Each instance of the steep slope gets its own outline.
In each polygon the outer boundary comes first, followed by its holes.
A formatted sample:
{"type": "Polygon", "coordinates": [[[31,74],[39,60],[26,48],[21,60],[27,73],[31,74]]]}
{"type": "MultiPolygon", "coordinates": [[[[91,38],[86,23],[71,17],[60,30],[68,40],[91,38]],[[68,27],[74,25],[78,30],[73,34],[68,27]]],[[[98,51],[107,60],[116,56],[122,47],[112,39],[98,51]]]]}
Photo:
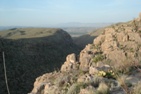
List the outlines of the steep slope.
{"type": "Polygon", "coordinates": [[[60,70],[61,71],[55,71],[51,73],[47,73],[37,78],[34,84],[34,88],[30,94],[141,94],[141,89],[140,91],[141,85],[141,52],[141,14],[140,17],[132,21],[125,23],[116,24],[111,26],[104,29],[102,34],[101,34],[95,39],[94,40],[92,44],[89,44],[81,51],[79,56],[75,55],[74,53],[67,56],[65,61],[60,70]]]}
{"type": "Polygon", "coordinates": [[[77,37],[73,37],[73,39],[74,43],[80,47],[82,49],[88,44],[93,43],[93,40],[99,35],[103,32],[104,28],[99,28],[101,29],[94,30],[91,32],[87,34],[85,34],[81,36],[77,37]]]}
{"type": "Polygon", "coordinates": [[[34,80],[37,76],[41,75],[44,73],[53,71],[54,69],[58,69],[65,60],[66,55],[70,53],[75,52],[77,53],[79,50],[75,44],[74,44],[72,39],[71,39],[70,35],[61,29],[47,28],[13,28],[13,29],[0,32],[0,58],[0,85],[0,92],[1,94],[5,94],[7,92],[5,83],[3,67],[2,58],[2,54],[1,52],[4,51],[5,53],[5,57],[7,70],[7,74],[9,86],[11,94],[26,94],[33,87],[32,84],[34,80]]]}

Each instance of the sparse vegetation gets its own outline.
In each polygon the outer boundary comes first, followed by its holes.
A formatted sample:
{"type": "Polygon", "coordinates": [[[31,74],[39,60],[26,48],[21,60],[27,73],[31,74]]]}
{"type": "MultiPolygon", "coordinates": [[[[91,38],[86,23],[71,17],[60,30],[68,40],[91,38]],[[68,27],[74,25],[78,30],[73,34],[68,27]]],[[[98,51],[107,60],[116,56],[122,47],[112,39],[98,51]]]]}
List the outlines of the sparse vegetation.
{"type": "Polygon", "coordinates": [[[93,62],[98,63],[96,62],[101,61],[105,58],[102,54],[98,54],[94,56],[96,57],[93,58],[93,62]]]}
{"type": "MultiPolygon", "coordinates": [[[[127,22],[129,23],[121,23],[117,25],[116,26],[115,24],[113,28],[110,27],[106,28],[105,32],[103,33],[101,37],[98,37],[94,43],[89,45],[82,51],[80,57],[78,58],[82,60],[80,62],[78,59],[79,64],[77,65],[79,66],[78,73],[77,75],[69,76],[69,80],[74,78],[76,79],[71,82],[67,82],[70,81],[66,79],[66,76],[62,76],[65,78],[60,78],[59,82],[61,82],[61,83],[60,87],[64,87],[65,91],[68,94],[81,94],[83,92],[90,94],[90,90],[92,94],[116,94],[116,93],[118,89],[121,94],[123,93],[128,94],[136,94],[140,93],[140,89],[139,91],[140,86],[139,84],[135,86],[134,86],[132,82],[129,82],[128,77],[137,71],[140,67],[139,60],[139,56],[141,56],[139,51],[141,43],[139,42],[133,38],[137,34],[134,34],[138,32],[133,32],[133,29],[137,29],[138,28],[138,24],[137,22],[133,23],[127,22]],[[130,47],[131,45],[131,40],[133,44],[138,42],[137,47],[130,47]],[[81,68],[85,70],[85,69],[88,71],[81,71],[81,68]],[[121,36],[127,36],[122,39],[121,36]],[[133,33],[128,35],[128,32],[133,33]],[[112,32],[111,36],[109,33],[112,32]],[[109,39],[109,34],[110,36],[110,38],[109,39]],[[69,84],[64,84],[67,83],[69,84]]],[[[69,64],[68,65],[74,60],[70,60],[72,61],[66,62],[69,64]]],[[[140,36],[136,36],[139,38],[140,40],[140,36]]],[[[67,72],[71,74],[71,71],[67,72]]]]}
{"type": "Polygon", "coordinates": [[[109,89],[109,87],[103,82],[102,81],[99,85],[98,89],[97,90],[97,94],[110,94],[109,89]]]}
{"type": "MultiPolygon", "coordinates": [[[[82,50],[78,56],[75,53],[67,55],[65,63],[62,66],[60,70],[51,73],[47,73],[37,78],[35,83],[34,88],[31,93],[36,94],[141,94],[141,83],[140,79],[141,75],[140,76],[141,70],[141,59],[140,61],[141,53],[141,37],[138,32],[140,27],[139,24],[138,19],[125,23],[121,23],[101,29],[105,32],[94,40],[93,44],[89,44],[82,50]]],[[[12,75],[20,76],[20,78],[14,78],[18,80],[23,77],[24,78],[23,82],[27,79],[30,75],[24,77],[24,75],[28,75],[24,72],[27,68],[32,74],[32,75],[36,72],[41,73],[41,71],[46,72],[47,69],[50,70],[49,68],[55,67],[59,66],[58,61],[64,57],[64,53],[62,53],[62,47],[64,52],[71,51],[73,47],[77,47],[71,42],[69,45],[68,42],[73,40],[68,36],[70,35],[63,37],[57,36],[58,32],[53,31],[53,35],[51,30],[48,31],[47,36],[49,35],[51,39],[44,38],[44,35],[42,36],[46,31],[36,32],[35,37],[34,35],[35,40],[28,40],[28,44],[23,47],[22,43],[26,43],[25,40],[21,39],[14,35],[15,33],[20,35],[25,38],[28,38],[30,35],[27,37],[25,30],[20,30],[14,29],[13,32],[9,32],[0,37],[12,38],[13,40],[8,41],[8,46],[4,45],[2,49],[6,50],[8,57],[10,51],[13,54],[7,58],[9,60],[11,67],[17,71],[17,73],[11,72],[12,75]],[[14,55],[19,58],[14,62],[22,62],[17,64],[16,65],[16,69],[14,63],[11,63],[14,55]],[[27,61],[28,56],[30,62],[31,59],[36,60],[28,66],[25,65],[30,63],[28,62],[22,65],[21,63],[27,61]],[[35,66],[36,71],[32,70],[30,66],[35,66]],[[64,43],[63,47],[58,42],[56,41],[61,40],[61,43],[64,43]],[[37,55],[42,58],[40,62],[36,56],[37,55]],[[29,53],[25,58],[25,53],[29,53]],[[55,66],[55,62],[57,59],[57,65],[55,66]],[[14,47],[9,46],[11,43],[14,47]],[[52,46],[57,43],[57,46],[52,46]],[[39,39],[41,35],[43,38],[39,39]],[[36,37],[38,41],[35,42],[36,37]],[[55,34],[55,37],[51,37],[55,34]],[[69,37],[71,39],[65,39],[69,37]],[[16,40],[14,39],[18,39],[18,43],[16,40]],[[47,46],[45,48],[41,46],[47,46]],[[57,52],[55,51],[61,50],[61,51],[57,52]],[[20,57],[24,56],[24,59],[20,57]],[[48,62],[52,62],[49,65],[48,62]],[[15,45],[13,42],[16,41],[15,45]],[[53,42],[50,40],[55,40],[53,42]],[[36,42],[39,43],[40,44],[36,44],[36,42]],[[67,49],[67,47],[70,48],[71,49],[67,49]],[[22,76],[19,75],[22,73],[22,76]]],[[[23,83],[19,88],[24,88],[23,83]]],[[[14,81],[11,85],[15,83],[14,81]]],[[[61,32],[60,30],[59,28],[59,32],[61,32]]],[[[7,43],[7,40],[3,40],[6,41],[7,43]]]]}
{"type": "Polygon", "coordinates": [[[99,71],[98,74],[100,76],[108,78],[116,78],[116,74],[111,70],[107,71],[106,72],[104,71],[99,71]]]}
{"type": "Polygon", "coordinates": [[[126,80],[127,76],[125,75],[120,75],[119,77],[118,75],[117,81],[118,81],[120,85],[126,93],[126,94],[130,94],[129,88],[128,88],[126,80]]]}
{"type": "Polygon", "coordinates": [[[141,33],[141,30],[137,31],[140,33],[141,33]]]}
{"type": "Polygon", "coordinates": [[[139,82],[135,85],[133,89],[132,94],[141,94],[141,81],[139,82]]]}
{"type": "MultiPolygon", "coordinates": [[[[51,29],[39,28],[41,29],[35,28],[16,28],[18,29],[9,30],[1,32],[0,33],[1,36],[0,41],[0,52],[3,50],[5,53],[6,64],[7,70],[7,74],[9,85],[9,89],[10,87],[11,94],[21,94],[25,93],[25,94],[30,91],[32,87],[32,83],[34,82],[36,77],[43,74],[47,72],[50,72],[58,68],[60,69],[60,67],[62,63],[65,59],[66,55],[73,52],[77,52],[77,54],[79,50],[78,48],[73,42],[70,36],[64,31],[60,29],[51,29]],[[36,34],[40,32],[44,32],[41,34],[36,34]],[[5,37],[8,33],[9,37],[5,37]]],[[[1,86],[0,84],[1,91],[0,93],[5,94],[6,90],[6,87],[4,82],[4,78],[2,63],[0,65],[0,75],[0,79],[3,79],[3,80],[0,80],[1,86]]],[[[0,62],[2,62],[2,55],[0,55],[0,62]]]]}
{"type": "Polygon", "coordinates": [[[85,88],[86,84],[84,83],[74,83],[69,89],[67,93],[68,94],[78,94],[80,92],[80,88],[85,88]]]}

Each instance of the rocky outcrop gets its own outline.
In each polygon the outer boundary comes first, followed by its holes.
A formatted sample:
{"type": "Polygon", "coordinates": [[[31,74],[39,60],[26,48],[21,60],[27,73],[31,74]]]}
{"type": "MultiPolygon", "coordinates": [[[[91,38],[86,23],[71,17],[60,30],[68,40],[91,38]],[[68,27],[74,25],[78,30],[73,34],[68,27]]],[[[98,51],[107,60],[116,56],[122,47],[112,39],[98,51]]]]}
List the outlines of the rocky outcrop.
{"type": "Polygon", "coordinates": [[[78,68],[78,62],[76,60],[76,56],[73,52],[73,54],[68,55],[66,59],[66,62],[62,65],[61,70],[63,72],[74,70],[77,70],[78,68]]]}
{"type": "MultiPolygon", "coordinates": [[[[65,57],[70,53],[77,53],[79,50],[75,44],[74,44],[72,39],[69,34],[62,30],[63,29],[47,28],[14,28],[9,30],[3,31],[0,32],[0,54],[3,50],[5,52],[5,56],[6,62],[8,81],[11,94],[25,94],[31,90],[32,86],[32,84],[37,76],[41,75],[47,72],[50,72],[61,67],[63,61],[64,62],[65,61],[65,57]]],[[[4,80],[3,64],[1,63],[0,64],[0,88],[1,88],[0,92],[1,94],[5,94],[6,92],[6,86],[4,80]]],[[[0,55],[0,62],[3,62],[2,61],[2,55],[0,55]]],[[[70,62],[72,62],[73,57],[71,57],[70,62]]]]}
{"type": "Polygon", "coordinates": [[[131,26],[132,22],[131,22],[126,25],[128,26],[114,26],[114,28],[106,28],[102,35],[101,35],[97,38],[94,40],[94,46],[95,46],[99,47],[101,52],[102,52],[103,55],[105,55],[106,59],[110,59],[112,63],[113,62],[117,62],[116,63],[120,62],[124,62],[126,59],[130,58],[132,61],[134,58],[138,59],[139,62],[140,60],[140,54],[138,53],[140,48],[141,42],[141,40],[140,33],[136,33],[140,31],[134,31],[136,30],[132,27],[131,26]],[[115,30],[115,27],[121,29],[121,30],[120,32],[117,28],[117,30],[115,30]]]}
{"type": "Polygon", "coordinates": [[[126,23],[115,24],[104,29],[102,34],[100,35],[95,39],[94,38],[93,44],[88,44],[80,53],[78,57],[74,54],[72,54],[68,55],[65,62],[62,66],[60,71],[52,73],[49,73],[37,78],[34,84],[34,88],[30,94],[140,94],[140,87],[139,83],[141,82],[141,76],[139,76],[141,68],[141,63],[140,65],[141,57],[141,32],[139,28],[141,28],[141,20],[137,19],[134,20],[126,23]],[[50,74],[52,79],[48,79],[50,78],[50,74]],[[132,79],[136,79],[136,81],[134,80],[132,79]],[[44,80],[46,81],[41,81],[44,80]],[[40,87],[39,89],[37,88],[40,87]]]}

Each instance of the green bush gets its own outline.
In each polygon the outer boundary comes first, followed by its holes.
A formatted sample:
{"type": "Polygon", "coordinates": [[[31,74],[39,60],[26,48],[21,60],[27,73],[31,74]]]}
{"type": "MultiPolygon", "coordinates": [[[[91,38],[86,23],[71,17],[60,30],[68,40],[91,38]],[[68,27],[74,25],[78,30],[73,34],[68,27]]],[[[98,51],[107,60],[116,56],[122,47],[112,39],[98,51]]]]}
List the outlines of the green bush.
{"type": "Polygon", "coordinates": [[[104,72],[106,71],[99,71],[98,74],[100,76],[108,78],[116,78],[116,75],[114,71],[110,70],[108,71],[104,72]]]}
{"type": "Polygon", "coordinates": [[[93,58],[93,62],[97,63],[98,61],[102,61],[104,58],[105,57],[101,54],[99,54],[95,55],[95,57],[93,58]]]}

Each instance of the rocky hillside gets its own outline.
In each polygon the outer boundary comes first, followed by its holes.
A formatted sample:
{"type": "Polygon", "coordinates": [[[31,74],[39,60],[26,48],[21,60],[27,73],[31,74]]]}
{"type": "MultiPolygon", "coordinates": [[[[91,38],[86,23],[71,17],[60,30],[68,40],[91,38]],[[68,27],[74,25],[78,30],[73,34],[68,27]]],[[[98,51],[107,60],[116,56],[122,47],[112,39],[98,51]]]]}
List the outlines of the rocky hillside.
{"type": "Polygon", "coordinates": [[[104,29],[102,34],[101,34],[94,40],[92,44],[89,44],[81,51],[79,56],[78,57],[75,53],[71,54],[66,57],[66,60],[59,71],[55,71],[51,73],[47,73],[37,78],[34,84],[34,87],[30,94],[141,94],[141,57],[141,14],[140,17],[132,21],[130,21],[126,23],[121,23],[113,25],[104,29]]]}
{"type": "Polygon", "coordinates": [[[5,53],[6,64],[7,70],[7,75],[8,79],[9,87],[11,94],[26,94],[31,90],[33,86],[32,83],[33,83],[35,78],[47,72],[51,72],[52,71],[60,68],[63,61],[64,63],[66,55],[76,51],[76,54],[79,50],[75,44],[74,44],[72,39],[69,34],[62,30],[63,29],[45,28],[14,28],[9,30],[3,31],[0,32],[0,80],[0,94],[6,94],[6,87],[5,83],[3,66],[2,59],[2,51],[6,52],[5,53]]]}

